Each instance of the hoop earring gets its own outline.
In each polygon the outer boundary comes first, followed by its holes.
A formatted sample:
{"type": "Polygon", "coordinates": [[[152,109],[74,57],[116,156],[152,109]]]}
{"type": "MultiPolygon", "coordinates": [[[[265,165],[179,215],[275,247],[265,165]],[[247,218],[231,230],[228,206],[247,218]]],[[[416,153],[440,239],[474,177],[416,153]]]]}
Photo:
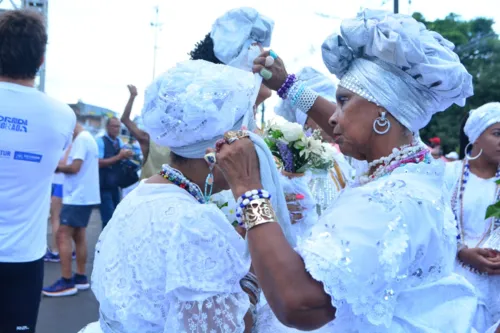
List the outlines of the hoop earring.
{"type": "Polygon", "coordinates": [[[476,156],[472,157],[468,154],[468,149],[472,144],[473,143],[469,143],[465,148],[465,156],[467,160],[475,160],[481,156],[483,151],[482,148],[480,151],[476,156]]]}
{"type": "Polygon", "coordinates": [[[390,129],[391,128],[391,124],[389,120],[386,117],[386,111],[382,111],[380,117],[376,118],[373,124],[373,129],[377,134],[382,135],[386,134],[390,129]],[[377,126],[382,128],[386,127],[386,128],[382,130],[378,130],[377,127],[377,126]]]}

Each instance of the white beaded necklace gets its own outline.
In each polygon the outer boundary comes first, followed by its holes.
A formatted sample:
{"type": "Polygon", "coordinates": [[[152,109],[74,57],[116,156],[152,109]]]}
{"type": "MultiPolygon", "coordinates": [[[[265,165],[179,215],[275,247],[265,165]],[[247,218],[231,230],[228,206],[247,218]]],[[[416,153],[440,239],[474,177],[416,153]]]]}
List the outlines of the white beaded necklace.
{"type": "Polygon", "coordinates": [[[398,167],[409,162],[418,163],[425,160],[425,156],[428,150],[424,147],[415,142],[411,144],[405,145],[399,148],[394,148],[391,154],[368,163],[368,171],[363,174],[359,179],[359,183],[362,185],[388,174],[398,167]],[[375,170],[370,175],[370,170],[375,167],[377,166],[375,170]]]}

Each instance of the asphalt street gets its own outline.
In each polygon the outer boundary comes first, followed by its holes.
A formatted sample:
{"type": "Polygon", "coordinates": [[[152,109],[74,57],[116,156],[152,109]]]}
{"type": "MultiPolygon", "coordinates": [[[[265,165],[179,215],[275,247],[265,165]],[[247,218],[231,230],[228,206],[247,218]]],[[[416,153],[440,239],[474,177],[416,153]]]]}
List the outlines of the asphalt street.
{"type": "MultiPolygon", "coordinates": [[[[37,333],[75,333],[82,329],[85,325],[98,319],[98,304],[91,290],[81,291],[73,296],[51,298],[42,296],[37,327],[37,333]]],[[[87,230],[88,249],[87,272],[89,278],[91,274],[94,255],[94,248],[101,230],[101,224],[100,215],[98,210],[94,210],[87,230]]],[[[57,280],[61,275],[60,267],[59,263],[45,263],[45,267],[44,286],[51,284],[57,280]]],[[[48,239],[50,243],[51,232],[50,223],[48,239]]],[[[73,270],[75,270],[75,262],[73,262],[73,270]]]]}

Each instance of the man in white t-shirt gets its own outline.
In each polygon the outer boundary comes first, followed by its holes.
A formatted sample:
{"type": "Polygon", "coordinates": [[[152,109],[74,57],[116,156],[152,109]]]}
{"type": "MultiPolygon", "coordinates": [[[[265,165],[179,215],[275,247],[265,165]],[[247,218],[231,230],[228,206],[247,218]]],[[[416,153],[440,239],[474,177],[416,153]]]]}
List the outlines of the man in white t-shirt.
{"type": "Polygon", "coordinates": [[[74,132],[74,139],[66,163],[60,163],[56,170],[65,174],[63,193],[63,205],[60,215],[60,225],[57,232],[57,242],[61,265],[62,277],[53,284],[44,288],[42,292],[45,296],[56,297],[72,295],[76,294],[78,290],[86,290],[90,287],[85,271],[87,255],[86,229],[88,225],[93,207],[100,204],[99,175],[99,155],[97,143],[90,133],[77,123],[74,132]],[[73,276],[71,264],[72,239],[75,243],[77,270],[73,276]]]}
{"type": "Polygon", "coordinates": [[[43,18],[39,13],[25,10],[12,10],[0,14],[0,296],[0,332],[13,332],[20,331],[27,333],[35,331],[44,273],[43,259],[47,246],[47,218],[49,211],[52,179],[62,153],[71,140],[76,121],[75,115],[69,106],[53,99],[34,88],[36,74],[43,62],[47,41],[46,29],[43,18]]]}

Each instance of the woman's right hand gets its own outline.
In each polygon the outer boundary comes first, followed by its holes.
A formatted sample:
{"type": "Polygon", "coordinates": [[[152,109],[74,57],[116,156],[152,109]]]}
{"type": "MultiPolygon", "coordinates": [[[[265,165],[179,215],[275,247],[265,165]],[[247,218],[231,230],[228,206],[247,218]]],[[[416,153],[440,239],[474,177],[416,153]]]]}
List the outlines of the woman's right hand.
{"type": "Polygon", "coordinates": [[[260,73],[261,69],[266,69],[272,73],[272,77],[268,80],[263,80],[263,83],[269,88],[274,91],[278,91],[285,82],[288,76],[288,74],[284,64],[281,58],[276,58],[273,65],[265,68],[265,62],[267,57],[270,56],[270,51],[265,51],[258,57],[254,60],[253,73],[260,73]]]}
{"type": "Polygon", "coordinates": [[[459,251],[458,256],[459,260],[477,270],[482,273],[486,273],[489,275],[500,275],[500,261],[499,257],[494,254],[494,250],[489,249],[477,248],[466,248],[459,251]]]}

